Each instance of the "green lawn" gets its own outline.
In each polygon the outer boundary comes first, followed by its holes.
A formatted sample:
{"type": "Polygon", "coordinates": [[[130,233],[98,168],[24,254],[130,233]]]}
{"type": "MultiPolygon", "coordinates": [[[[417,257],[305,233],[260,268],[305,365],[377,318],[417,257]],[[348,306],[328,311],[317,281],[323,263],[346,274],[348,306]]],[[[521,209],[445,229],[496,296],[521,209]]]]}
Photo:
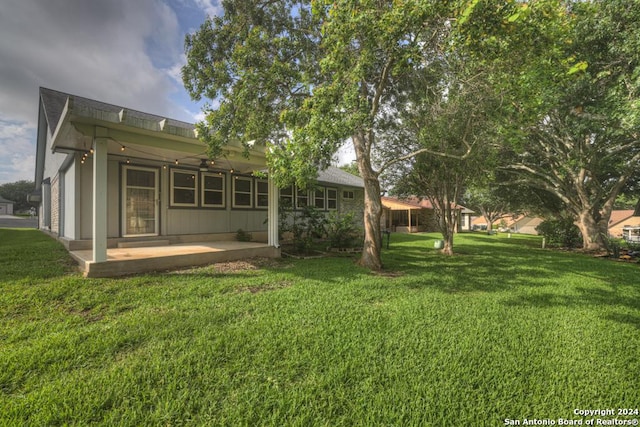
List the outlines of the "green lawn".
{"type": "Polygon", "coordinates": [[[436,235],[392,235],[391,249],[382,251],[386,272],[378,276],[355,266],[353,258],[263,261],[249,269],[229,270],[219,266],[115,279],[84,279],[76,272],[62,247],[36,230],[0,230],[0,425],[298,425],[481,426],[506,425],[504,420],[577,418],[573,409],[639,408],[640,404],[640,265],[539,249],[539,238],[513,236],[457,235],[455,256],[446,258],[432,248],[436,235]]]}

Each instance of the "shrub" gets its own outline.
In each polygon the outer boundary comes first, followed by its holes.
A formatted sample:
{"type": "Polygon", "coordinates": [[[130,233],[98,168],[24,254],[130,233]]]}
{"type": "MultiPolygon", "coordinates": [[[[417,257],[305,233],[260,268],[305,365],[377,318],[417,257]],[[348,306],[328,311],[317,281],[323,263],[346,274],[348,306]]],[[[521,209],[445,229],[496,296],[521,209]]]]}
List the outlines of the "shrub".
{"type": "Polygon", "coordinates": [[[325,226],[326,224],[326,219],[323,213],[314,207],[308,206],[299,211],[293,211],[285,208],[280,211],[280,233],[291,232],[295,251],[299,253],[309,253],[312,248],[314,238],[323,238],[326,234],[325,226]]]}
{"type": "Polygon", "coordinates": [[[581,234],[578,228],[570,218],[564,218],[560,219],[546,220],[536,227],[536,231],[545,237],[548,243],[573,248],[582,246],[582,239],[581,234]]]}
{"type": "Polygon", "coordinates": [[[330,246],[334,248],[346,248],[353,247],[359,236],[359,231],[355,224],[353,212],[342,216],[332,212],[327,220],[326,228],[330,246]]]}

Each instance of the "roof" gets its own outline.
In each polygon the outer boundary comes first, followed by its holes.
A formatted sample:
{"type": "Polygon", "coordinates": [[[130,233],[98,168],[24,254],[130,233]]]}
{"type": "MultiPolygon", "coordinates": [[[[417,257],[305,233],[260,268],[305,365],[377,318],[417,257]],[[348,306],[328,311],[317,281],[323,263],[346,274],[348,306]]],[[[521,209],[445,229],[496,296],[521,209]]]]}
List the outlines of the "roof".
{"type": "Polygon", "coordinates": [[[117,121],[138,127],[148,127],[148,123],[152,123],[157,126],[159,131],[168,124],[177,130],[179,134],[194,136],[193,132],[196,125],[162,116],[147,113],[70,94],[42,87],[40,87],[40,95],[42,104],[47,120],[50,132],[53,135],[63,114],[66,105],[69,104],[75,112],[84,115],[95,115],[97,111],[103,120],[110,116],[118,118],[117,121]]]}
{"type": "Polygon", "coordinates": [[[634,210],[612,210],[609,221],[609,227],[611,227],[621,223],[628,220],[634,216],[634,210]]]}
{"type": "MultiPolygon", "coordinates": [[[[411,196],[406,198],[388,197],[381,197],[383,206],[389,208],[393,210],[416,209],[434,209],[433,205],[429,200],[425,198],[420,198],[415,196],[411,196]]],[[[460,205],[456,205],[456,209],[460,209],[464,213],[469,213],[473,212],[460,205]]]]}
{"type": "Polygon", "coordinates": [[[382,205],[393,210],[398,209],[431,209],[433,208],[430,202],[426,199],[421,200],[416,197],[405,198],[387,197],[382,197],[382,205]]]}
{"type": "Polygon", "coordinates": [[[517,225],[521,227],[526,226],[536,226],[543,222],[544,220],[543,218],[531,216],[523,215],[513,219],[513,222],[508,226],[512,227],[517,225]]]}
{"type": "Polygon", "coordinates": [[[362,178],[347,172],[337,167],[333,166],[330,166],[325,169],[318,172],[317,181],[321,182],[353,187],[364,188],[364,182],[362,178]]]}
{"type": "Polygon", "coordinates": [[[0,203],[15,203],[15,202],[5,199],[0,195],[0,203]]]}

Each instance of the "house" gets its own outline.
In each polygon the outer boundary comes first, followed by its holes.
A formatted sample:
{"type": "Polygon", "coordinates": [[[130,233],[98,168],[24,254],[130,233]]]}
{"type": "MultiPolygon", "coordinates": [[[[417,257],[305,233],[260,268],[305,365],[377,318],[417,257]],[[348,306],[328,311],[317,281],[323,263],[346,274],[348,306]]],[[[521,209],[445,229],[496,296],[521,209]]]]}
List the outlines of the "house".
{"type": "Polygon", "coordinates": [[[475,212],[463,206],[460,212],[460,231],[472,231],[473,227],[472,223],[474,219],[477,216],[475,212]]]}
{"type": "MultiPolygon", "coordinates": [[[[538,233],[535,228],[544,221],[544,219],[527,215],[506,215],[492,224],[493,226],[498,228],[499,231],[506,229],[509,231],[516,233],[537,235],[538,233]]],[[[472,222],[472,229],[485,231],[488,225],[486,219],[481,216],[473,219],[472,222]]]]}
{"type": "Polygon", "coordinates": [[[14,202],[3,198],[4,197],[0,196],[0,215],[13,215],[13,212],[14,202]]]}
{"type": "MultiPolygon", "coordinates": [[[[437,222],[433,206],[429,200],[416,197],[403,198],[391,197],[382,197],[383,212],[381,221],[383,229],[397,232],[410,233],[428,231],[435,231],[438,229],[437,222]]],[[[458,231],[468,228],[469,216],[472,212],[462,206],[457,206],[459,218],[458,225],[458,231]],[[465,222],[463,226],[463,219],[465,222]]]]}
{"type": "Polygon", "coordinates": [[[361,177],[353,175],[334,166],[329,166],[326,170],[319,170],[315,185],[310,188],[301,188],[295,185],[279,189],[279,204],[286,208],[299,211],[309,206],[325,213],[335,212],[339,214],[353,213],[356,221],[362,227],[364,216],[364,183],[361,177]]]}
{"type": "MultiPolygon", "coordinates": [[[[272,180],[252,172],[266,169],[265,146],[254,144],[245,157],[242,144],[231,141],[225,146],[225,155],[215,159],[208,158],[206,145],[197,138],[195,125],[45,88],[40,88],[35,181],[36,187],[30,201],[39,203],[39,228],[61,241],[79,263],[87,276],[107,276],[178,267],[257,256],[276,257],[280,255],[278,236],[278,212],[279,192],[272,180]],[[238,242],[235,238],[239,229],[252,234],[253,242],[238,242]]],[[[325,180],[306,198],[327,211],[339,209],[355,200],[356,189],[351,200],[343,197],[349,182],[338,183],[328,182],[334,175],[329,171],[320,176],[325,180]]],[[[296,190],[295,196],[301,204],[304,190],[296,190]]]]}
{"type": "Polygon", "coordinates": [[[520,216],[512,217],[512,221],[507,221],[507,228],[515,233],[535,235],[539,234],[536,229],[537,226],[541,224],[545,219],[537,217],[526,215],[518,215],[520,216]]]}
{"type": "Polygon", "coordinates": [[[635,212],[632,208],[631,210],[616,210],[612,211],[610,217],[608,225],[608,235],[615,238],[619,238],[623,237],[625,227],[636,227],[640,226],[640,216],[636,215],[635,216],[635,212]]]}

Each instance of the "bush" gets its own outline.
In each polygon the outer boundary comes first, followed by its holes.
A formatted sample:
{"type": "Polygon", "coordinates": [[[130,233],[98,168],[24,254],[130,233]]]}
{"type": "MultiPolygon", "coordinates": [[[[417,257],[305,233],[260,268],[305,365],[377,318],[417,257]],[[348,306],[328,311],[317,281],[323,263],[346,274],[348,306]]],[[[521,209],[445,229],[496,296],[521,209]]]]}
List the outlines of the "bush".
{"type": "Polygon", "coordinates": [[[300,211],[293,211],[285,208],[280,211],[280,233],[291,232],[293,239],[293,245],[296,252],[304,254],[311,252],[314,238],[323,238],[326,234],[326,219],[323,213],[317,209],[311,206],[307,206],[300,211]]]}
{"type": "Polygon", "coordinates": [[[349,248],[354,246],[359,236],[359,231],[355,224],[353,212],[345,215],[341,216],[336,213],[331,213],[327,221],[326,228],[328,239],[331,247],[336,248],[349,248]]]}
{"type": "Polygon", "coordinates": [[[582,246],[582,239],[581,234],[578,228],[570,218],[564,218],[562,219],[546,220],[536,227],[536,231],[543,236],[544,236],[549,244],[554,244],[570,248],[573,248],[582,246]]]}

